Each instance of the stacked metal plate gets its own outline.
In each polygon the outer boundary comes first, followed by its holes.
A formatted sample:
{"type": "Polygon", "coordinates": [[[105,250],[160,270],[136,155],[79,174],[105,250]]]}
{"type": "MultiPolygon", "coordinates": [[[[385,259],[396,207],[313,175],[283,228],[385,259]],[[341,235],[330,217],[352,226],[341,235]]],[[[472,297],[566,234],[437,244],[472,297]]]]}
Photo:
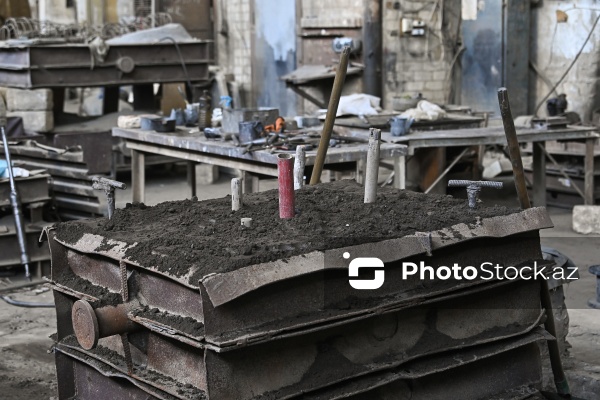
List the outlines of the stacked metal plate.
{"type": "MultiPolygon", "coordinates": [[[[402,262],[424,260],[434,268],[455,264],[478,266],[491,260],[505,267],[528,265],[543,260],[537,230],[553,226],[544,209],[535,208],[506,215],[479,219],[477,223],[448,226],[438,230],[340,248],[313,251],[273,261],[244,266],[223,272],[206,273],[195,279],[197,271],[190,267],[189,274],[175,274],[154,265],[143,265],[130,254],[137,244],[113,238],[110,231],[99,235],[100,220],[67,223],[66,227],[46,230],[52,256],[52,277],[58,321],[55,349],[60,398],[103,399],[109,398],[152,399],[289,399],[387,398],[442,399],[524,398],[536,393],[541,381],[540,355],[537,342],[549,338],[540,326],[544,316],[539,300],[540,282],[535,280],[420,280],[418,275],[402,277],[402,262]],[[349,283],[348,270],[351,259],[378,256],[384,264],[385,284],[376,290],[355,290],[349,283]]],[[[160,255],[160,249],[147,250],[160,255]]]]}

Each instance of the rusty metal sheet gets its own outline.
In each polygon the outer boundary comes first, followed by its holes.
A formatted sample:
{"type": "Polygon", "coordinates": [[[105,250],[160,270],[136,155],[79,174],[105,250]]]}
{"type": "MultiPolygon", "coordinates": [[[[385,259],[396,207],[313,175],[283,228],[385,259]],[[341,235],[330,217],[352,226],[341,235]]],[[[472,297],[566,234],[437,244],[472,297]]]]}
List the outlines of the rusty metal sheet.
{"type": "Polygon", "coordinates": [[[119,265],[107,259],[102,259],[68,249],[66,254],[68,265],[73,272],[78,276],[87,280],[96,285],[102,286],[113,292],[119,292],[121,289],[121,280],[120,276],[119,265]]]}
{"type": "MultiPolygon", "coordinates": [[[[0,48],[0,79],[6,86],[24,88],[59,87],[101,86],[164,82],[181,82],[187,79],[181,67],[181,62],[176,47],[168,43],[155,44],[117,45],[111,46],[104,62],[92,65],[88,45],[63,45],[31,46],[19,48],[0,48]],[[136,66],[130,73],[125,73],[118,69],[118,60],[123,57],[130,57],[136,66]]],[[[212,44],[206,40],[187,43],[180,43],[181,55],[184,59],[190,78],[196,82],[209,80],[208,66],[212,61],[210,48],[212,44]]]]}
{"type": "Polygon", "coordinates": [[[74,244],[70,244],[60,240],[53,235],[50,239],[59,243],[63,246],[72,249],[85,253],[101,255],[120,262],[122,261],[132,266],[149,270],[155,273],[166,277],[177,282],[182,285],[194,289],[198,289],[198,286],[189,283],[189,276],[195,272],[191,269],[189,273],[184,276],[178,277],[159,270],[153,266],[143,266],[136,262],[126,257],[126,252],[130,247],[134,247],[137,243],[131,244],[111,239],[107,239],[99,235],[85,234],[74,244]]]}
{"type": "MultiPolygon", "coordinates": [[[[15,266],[21,264],[21,258],[14,219],[13,215],[8,215],[0,219],[0,249],[2,249],[0,253],[0,267],[7,266],[15,266]]],[[[25,237],[29,256],[31,263],[36,262],[50,260],[50,254],[46,246],[38,246],[38,239],[40,234],[44,228],[44,225],[48,226],[52,223],[44,222],[39,224],[33,223],[29,223],[25,224],[25,237]]]]}
{"type": "Polygon", "coordinates": [[[211,397],[220,398],[250,399],[258,393],[277,393],[277,399],[283,392],[298,395],[339,383],[350,381],[359,376],[398,367],[413,360],[452,350],[494,342],[507,338],[519,336],[536,328],[540,324],[542,312],[539,308],[539,286],[534,284],[511,288],[499,288],[491,295],[489,291],[464,299],[454,299],[477,304],[482,308],[470,310],[457,310],[454,301],[380,315],[372,316],[368,319],[325,330],[291,340],[272,342],[224,353],[207,352],[208,392],[211,397]],[[507,299],[522,302],[524,309],[511,309],[512,305],[504,304],[507,309],[493,308],[507,299]]]}
{"type": "MultiPolygon", "coordinates": [[[[521,337],[448,353],[438,356],[419,359],[395,369],[354,379],[351,384],[334,386],[315,393],[309,393],[302,396],[305,400],[319,400],[358,399],[382,400],[392,398],[408,398],[418,400],[442,400],[454,398],[468,400],[475,400],[492,397],[503,393],[507,395],[504,399],[520,399],[519,393],[535,393],[541,386],[541,361],[538,343],[551,338],[545,331],[539,329],[521,337]]],[[[278,398],[289,399],[301,397],[289,394],[278,398]]]]}
{"type": "Polygon", "coordinates": [[[170,396],[164,398],[171,398],[184,399],[195,398],[202,399],[207,398],[206,393],[196,388],[187,388],[180,382],[178,382],[162,374],[153,371],[149,369],[140,370],[136,369],[132,375],[128,374],[124,359],[113,356],[110,360],[104,355],[93,350],[89,351],[85,351],[74,344],[65,344],[64,341],[55,345],[55,349],[78,359],[88,365],[96,366],[102,371],[113,371],[111,375],[125,378],[135,385],[142,388],[149,392],[164,392],[170,396]]]}
{"type": "MultiPolygon", "coordinates": [[[[499,285],[495,283],[486,289],[410,309],[371,315],[369,319],[356,321],[339,326],[329,325],[318,331],[303,334],[301,340],[290,338],[218,354],[210,348],[204,351],[147,331],[135,333],[143,339],[131,336],[131,343],[144,343],[132,349],[136,379],[148,381],[142,372],[149,368],[174,380],[192,385],[207,392],[212,399],[249,399],[269,392],[278,391],[295,395],[312,391],[364,375],[395,368],[418,359],[453,350],[475,346],[521,336],[539,326],[542,316],[538,295],[540,283],[533,281],[522,281],[499,285]],[[327,371],[326,375],[315,371],[327,371]]],[[[107,362],[120,371],[126,372],[121,345],[118,336],[101,339],[100,346],[121,355],[121,358],[107,357],[106,351],[81,350],[71,336],[59,344],[107,362]]],[[[169,390],[161,385],[157,385],[162,390],[169,390]]]]}
{"type": "Polygon", "coordinates": [[[510,215],[483,219],[475,226],[460,224],[437,231],[425,233],[421,236],[412,236],[343,248],[330,250],[292,257],[283,262],[279,261],[251,266],[226,273],[208,275],[201,281],[212,303],[216,307],[261,287],[280,281],[323,270],[327,268],[338,268],[347,269],[349,261],[341,256],[348,251],[354,257],[379,257],[384,263],[400,260],[429,251],[429,252],[474,238],[495,237],[499,238],[529,231],[551,228],[553,224],[545,208],[537,207],[510,215]],[[430,236],[430,242],[426,243],[422,240],[422,236],[430,236]],[[328,263],[324,264],[327,257],[328,263]]]}
{"type": "Polygon", "coordinates": [[[59,399],[73,398],[80,388],[83,393],[91,394],[85,399],[96,400],[104,400],[108,398],[122,398],[125,393],[130,394],[132,400],[142,399],[147,400],[157,399],[166,400],[172,400],[177,398],[142,382],[131,379],[128,375],[117,370],[102,362],[62,346],[55,346],[54,350],[57,361],[57,373],[59,384],[59,399]],[[98,389],[94,395],[84,388],[88,384],[98,389]],[[142,397],[137,397],[136,387],[143,391],[142,397]],[[128,381],[129,384],[119,384],[118,380],[128,381]]]}
{"type": "Polygon", "coordinates": [[[186,333],[159,322],[150,319],[137,316],[129,312],[128,317],[132,320],[150,330],[159,334],[181,342],[193,347],[200,348],[206,348],[202,341],[204,336],[198,336],[194,337],[186,333]]]}
{"type": "MultiPolygon", "coordinates": [[[[38,174],[27,177],[16,177],[15,180],[16,186],[20,196],[22,204],[26,204],[50,200],[48,180],[51,176],[47,174],[38,174]]],[[[0,207],[4,207],[10,205],[10,189],[9,180],[2,178],[0,181],[0,207]]]]}
{"type": "Polygon", "coordinates": [[[166,279],[161,275],[157,275],[140,268],[134,268],[133,285],[135,288],[135,296],[146,301],[143,303],[149,307],[155,307],[165,311],[179,315],[190,317],[200,322],[204,322],[202,307],[202,303],[199,290],[180,285],[178,282],[166,279]]]}
{"type": "MultiPolygon", "coordinates": [[[[211,344],[222,347],[243,345],[247,342],[268,340],[281,335],[308,330],[311,326],[319,327],[324,324],[351,318],[364,318],[374,312],[417,304],[429,299],[471,289],[483,284],[482,280],[463,281],[449,280],[421,281],[417,275],[403,279],[400,261],[385,264],[386,277],[384,285],[375,291],[361,291],[353,289],[348,283],[347,269],[329,269],[326,274],[310,274],[280,282],[276,285],[268,285],[215,308],[205,290],[201,288],[206,340],[211,344]]],[[[478,266],[488,261],[490,254],[495,254],[494,262],[507,266],[519,265],[525,262],[543,261],[537,232],[517,235],[502,239],[479,238],[439,249],[425,260],[434,268],[443,265],[451,265],[459,259],[466,265],[478,266]]],[[[423,257],[416,256],[405,260],[417,262],[423,257]]]]}

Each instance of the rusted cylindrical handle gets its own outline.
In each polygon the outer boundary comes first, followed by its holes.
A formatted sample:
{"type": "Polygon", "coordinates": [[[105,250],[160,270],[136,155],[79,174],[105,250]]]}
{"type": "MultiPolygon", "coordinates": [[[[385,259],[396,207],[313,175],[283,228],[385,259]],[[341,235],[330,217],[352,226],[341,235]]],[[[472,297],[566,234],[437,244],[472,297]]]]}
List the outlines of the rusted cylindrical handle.
{"type": "Polygon", "coordinates": [[[131,332],[137,330],[140,326],[127,317],[127,312],[133,307],[128,303],[94,309],[86,300],[77,300],[72,307],[72,322],[74,331],[77,339],[82,348],[89,350],[96,347],[100,338],[131,332]]]}

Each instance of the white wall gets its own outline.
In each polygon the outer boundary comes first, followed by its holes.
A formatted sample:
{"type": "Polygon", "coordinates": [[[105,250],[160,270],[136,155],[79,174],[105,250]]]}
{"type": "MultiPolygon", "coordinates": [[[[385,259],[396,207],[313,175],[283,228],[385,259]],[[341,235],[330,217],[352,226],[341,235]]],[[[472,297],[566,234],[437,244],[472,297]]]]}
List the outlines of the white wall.
{"type": "Polygon", "coordinates": [[[66,0],[39,0],[38,6],[39,8],[39,16],[40,20],[50,21],[52,22],[68,24],[76,22],[75,12],[75,8],[66,8],[66,0]]]}
{"type": "MultiPolygon", "coordinates": [[[[578,0],[574,1],[544,1],[542,6],[532,9],[532,28],[531,59],[548,79],[555,84],[577,55],[590,31],[595,20],[600,14],[600,2],[592,0],[578,0]],[[568,21],[564,23],[557,23],[556,10],[564,10],[568,16],[568,21]]],[[[561,84],[557,88],[558,93],[566,93],[569,104],[568,110],[578,112],[585,121],[590,121],[594,108],[600,107],[598,92],[599,88],[600,35],[600,23],[599,23],[576,63],[561,84]]],[[[530,108],[533,112],[535,107],[551,89],[543,80],[536,76],[532,81],[530,108]]],[[[546,107],[544,103],[540,108],[538,115],[546,115],[546,107]]]]}

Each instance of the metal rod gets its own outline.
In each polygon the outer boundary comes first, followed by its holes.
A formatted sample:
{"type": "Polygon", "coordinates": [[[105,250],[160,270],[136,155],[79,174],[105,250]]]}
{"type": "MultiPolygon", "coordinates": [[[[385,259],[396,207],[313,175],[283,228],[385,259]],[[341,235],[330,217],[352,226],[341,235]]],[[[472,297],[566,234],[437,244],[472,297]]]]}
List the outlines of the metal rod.
{"type": "MultiPolygon", "coordinates": [[[[558,394],[567,398],[570,398],[570,390],[568,381],[563,368],[557,339],[552,340],[547,340],[548,351],[556,389],[558,394]]],[[[541,279],[541,303],[546,312],[546,319],[544,323],[544,328],[548,333],[556,338],[558,337],[556,332],[553,309],[549,291],[548,283],[546,279],[541,279]]]]}
{"type": "Polygon", "coordinates": [[[514,176],[515,184],[521,208],[526,209],[530,208],[531,204],[529,199],[524,172],[518,140],[510,107],[508,93],[506,88],[500,88],[498,91],[499,106],[502,118],[510,156],[514,176]]]}
{"type": "Polygon", "coordinates": [[[294,165],[294,190],[298,190],[302,188],[304,184],[304,172],[305,168],[306,156],[305,146],[300,145],[296,147],[296,155],[294,165]]]}
{"type": "Polygon", "coordinates": [[[242,184],[242,180],[239,178],[235,178],[231,180],[232,211],[237,211],[241,208],[243,203],[242,184]]]}
{"type": "Polygon", "coordinates": [[[285,219],[293,218],[295,215],[295,196],[294,189],[293,166],[293,159],[291,154],[280,154],[277,156],[278,172],[279,200],[279,208],[280,218],[285,219]]]}
{"type": "MultiPolygon", "coordinates": [[[[511,113],[508,95],[506,88],[500,88],[498,91],[499,104],[502,117],[515,179],[515,183],[520,203],[522,209],[527,209],[531,207],[530,201],[528,196],[524,172],[517,135],[511,113]]],[[[557,340],[547,340],[550,360],[556,388],[558,394],[570,399],[570,391],[568,381],[563,369],[557,340]]],[[[545,330],[553,336],[557,338],[554,320],[554,315],[551,301],[549,293],[549,288],[546,279],[541,279],[541,303],[546,312],[546,319],[544,323],[545,330]]]]}
{"type": "Polygon", "coordinates": [[[345,47],[341,55],[339,65],[336,73],[327,113],[312,173],[310,183],[312,185],[319,183],[332,133],[338,107],[348,67],[350,51],[350,47],[345,47]]]}
{"type": "Polygon", "coordinates": [[[466,147],[451,163],[425,191],[424,193],[426,194],[430,192],[447,174],[462,158],[466,153],[469,149],[469,147],[466,147]]]}
{"type": "Polygon", "coordinates": [[[365,179],[365,188],[364,203],[372,203],[376,202],[377,196],[377,186],[379,166],[380,142],[381,129],[370,128],[370,133],[367,156],[365,179]]]}
{"type": "Polygon", "coordinates": [[[20,197],[17,189],[12,168],[12,164],[4,122],[0,127],[8,173],[9,173],[10,189],[10,201],[13,211],[15,225],[19,246],[21,263],[24,267],[25,271],[25,275],[28,280],[31,280],[31,276],[29,266],[30,260],[27,248],[26,235],[23,214],[22,214],[20,197]]]}

